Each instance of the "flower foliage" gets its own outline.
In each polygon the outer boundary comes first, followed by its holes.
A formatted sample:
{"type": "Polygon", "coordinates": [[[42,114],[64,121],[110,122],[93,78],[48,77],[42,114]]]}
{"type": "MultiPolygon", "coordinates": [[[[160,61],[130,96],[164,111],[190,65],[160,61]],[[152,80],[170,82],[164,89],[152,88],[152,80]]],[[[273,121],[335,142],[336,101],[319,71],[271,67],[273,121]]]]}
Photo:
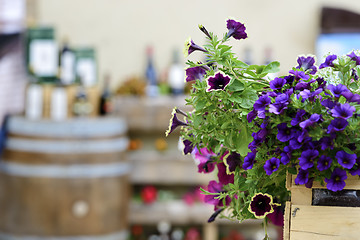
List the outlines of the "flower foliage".
{"type": "MultiPolygon", "coordinates": [[[[314,56],[300,56],[297,60],[297,64],[284,75],[271,79],[268,75],[279,71],[279,62],[272,62],[267,65],[249,65],[239,60],[228,45],[231,38],[242,41],[247,37],[245,25],[234,20],[227,20],[227,31],[221,39],[200,25],[200,30],[206,35],[207,43],[201,48],[192,41],[186,43],[185,53],[189,55],[194,48],[205,54],[206,63],[187,61],[187,81],[193,81],[193,89],[185,102],[193,107],[193,111],[181,114],[187,117],[183,122],[176,117],[177,109],[173,112],[172,121],[168,132],[173,131],[176,126],[182,126],[181,138],[184,143],[184,153],[191,153],[198,164],[199,172],[207,173],[217,171],[218,181],[213,181],[209,184],[206,201],[213,204],[215,212],[211,220],[221,213],[227,218],[241,220],[253,218],[267,218],[271,220],[278,216],[284,204],[289,198],[289,193],[284,185],[287,173],[295,175],[295,184],[311,187],[314,180],[319,182],[332,191],[342,190],[345,186],[345,180],[349,174],[360,175],[360,102],[358,79],[360,58],[355,51],[345,56],[328,55],[323,63],[317,66],[314,56]]],[[[273,220],[275,224],[281,221],[273,220]]]]}

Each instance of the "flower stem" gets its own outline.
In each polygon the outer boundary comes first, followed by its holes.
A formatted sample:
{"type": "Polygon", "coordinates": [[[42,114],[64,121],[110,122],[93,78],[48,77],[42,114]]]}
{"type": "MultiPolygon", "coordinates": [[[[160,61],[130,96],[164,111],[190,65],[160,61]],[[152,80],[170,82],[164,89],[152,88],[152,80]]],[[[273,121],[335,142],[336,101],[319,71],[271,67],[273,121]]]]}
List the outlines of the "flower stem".
{"type": "Polygon", "coordinates": [[[270,240],[270,239],[267,232],[267,228],[268,222],[266,217],[265,217],[263,222],[265,235],[263,240],[270,240]]]}

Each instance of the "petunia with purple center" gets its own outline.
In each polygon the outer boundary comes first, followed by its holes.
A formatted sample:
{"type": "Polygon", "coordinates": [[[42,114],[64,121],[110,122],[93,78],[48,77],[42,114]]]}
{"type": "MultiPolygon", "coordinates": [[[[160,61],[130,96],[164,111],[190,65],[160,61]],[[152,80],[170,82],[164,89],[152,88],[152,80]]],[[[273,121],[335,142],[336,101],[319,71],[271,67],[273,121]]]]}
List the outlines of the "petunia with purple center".
{"type": "Polygon", "coordinates": [[[188,68],[185,70],[186,74],[186,82],[190,82],[192,81],[199,80],[201,81],[204,77],[205,73],[206,75],[206,71],[203,67],[199,66],[197,66],[195,67],[188,68]]]}
{"type": "Polygon", "coordinates": [[[317,71],[317,69],[315,65],[315,58],[311,56],[306,57],[302,56],[300,56],[297,60],[297,61],[299,65],[295,68],[300,69],[301,67],[304,71],[311,70],[310,73],[311,74],[315,74],[317,71]]]}
{"type": "Polygon", "coordinates": [[[351,53],[346,56],[350,57],[350,59],[356,62],[356,65],[360,65],[360,56],[357,56],[353,50],[351,53]]]}
{"type": "Polygon", "coordinates": [[[227,36],[228,38],[233,37],[238,40],[242,39],[246,39],[247,37],[247,33],[245,32],[246,28],[244,24],[241,23],[231,19],[228,19],[227,22],[227,29],[229,30],[227,34],[227,36]]]}
{"type": "Polygon", "coordinates": [[[294,117],[291,121],[291,125],[294,126],[296,126],[298,124],[302,121],[303,121],[303,118],[306,113],[306,111],[302,109],[300,109],[296,114],[295,119],[294,117]]]}
{"type": "Polygon", "coordinates": [[[197,51],[208,52],[205,49],[194,43],[194,41],[190,38],[187,40],[186,40],[184,48],[184,53],[185,57],[186,57],[192,53],[192,52],[197,51]]]}
{"type": "Polygon", "coordinates": [[[347,175],[345,170],[338,168],[336,168],[332,173],[330,178],[325,178],[325,182],[327,183],[327,189],[328,189],[335,192],[343,190],[346,184],[345,181],[347,179],[347,175]]]}
{"type": "Polygon", "coordinates": [[[312,149],[308,149],[308,150],[302,152],[300,157],[299,158],[299,164],[301,169],[306,170],[313,167],[314,165],[314,159],[318,157],[319,153],[317,150],[312,149]]]}
{"type": "Polygon", "coordinates": [[[317,164],[317,168],[319,171],[323,171],[328,169],[330,168],[332,163],[332,159],[329,157],[325,155],[321,155],[319,159],[317,164]]]}
{"type": "Polygon", "coordinates": [[[342,95],[343,96],[347,99],[348,102],[354,102],[360,104],[360,95],[358,94],[353,93],[350,91],[346,92],[343,92],[342,95]]]}
{"type": "Polygon", "coordinates": [[[280,165],[280,160],[277,158],[274,157],[266,161],[263,167],[267,175],[271,175],[273,172],[277,171],[280,165]]]}
{"type": "Polygon", "coordinates": [[[255,102],[253,106],[254,108],[254,110],[259,111],[265,111],[265,108],[271,103],[271,99],[268,96],[264,95],[262,96],[260,96],[255,102]]]}
{"type": "Polygon", "coordinates": [[[255,163],[256,153],[256,151],[251,151],[253,152],[249,152],[246,157],[245,155],[244,162],[242,167],[244,170],[248,170],[253,168],[253,164],[255,163]]]}
{"type": "Polygon", "coordinates": [[[328,129],[327,133],[342,131],[348,126],[348,121],[344,119],[340,118],[336,118],[332,120],[328,127],[328,129]]]}
{"type": "Polygon", "coordinates": [[[309,171],[307,170],[299,169],[299,171],[296,178],[295,177],[295,181],[294,181],[296,185],[302,185],[307,183],[309,179],[308,180],[309,175],[309,171]]]}
{"type": "Polygon", "coordinates": [[[292,129],[288,127],[286,123],[281,123],[277,125],[278,130],[277,139],[282,142],[286,142],[293,138],[295,133],[296,132],[292,129]]]}
{"type": "Polygon", "coordinates": [[[227,85],[228,85],[230,81],[230,77],[226,75],[223,75],[220,71],[213,76],[209,77],[207,80],[208,87],[206,91],[209,92],[215,90],[215,91],[220,90],[224,90],[227,85]]]}
{"type": "Polygon", "coordinates": [[[338,151],[335,156],[338,161],[339,164],[343,167],[347,169],[351,169],[354,165],[356,161],[357,156],[355,155],[357,154],[350,154],[342,150],[340,151],[338,151]]]}
{"type": "Polygon", "coordinates": [[[319,69],[321,69],[327,67],[334,67],[334,65],[333,61],[337,59],[337,57],[334,53],[334,55],[328,55],[326,58],[324,63],[320,64],[319,69]]]}
{"type": "Polygon", "coordinates": [[[286,80],[283,78],[278,78],[277,76],[274,80],[270,81],[270,88],[274,90],[278,90],[282,89],[282,87],[286,84],[286,80]]]}
{"type": "Polygon", "coordinates": [[[192,152],[194,148],[194,147],[193,143],[189,140],[186,139],[182,141],[184,147],[183,150],[184,155],[186,155],[192,153],[192,152]]]}
{"type": "Polygon", "coordinates": [[[336,85],[330,84],[327,87],[327,89],[329,89],[335,97],[339,98],[344,92],[348,92],[350,91],[345,85],[341,84],[336,85]]]}
{"type": "Polygon", "coordinates": [[[331,111],[333,117],[338,118],[347,119],[351,117],[352,117],[353,113],[356,110],[355,107],[350,105],[351,104],[345,103],[344,104],[340,104],[335,106],[331,111]]]}

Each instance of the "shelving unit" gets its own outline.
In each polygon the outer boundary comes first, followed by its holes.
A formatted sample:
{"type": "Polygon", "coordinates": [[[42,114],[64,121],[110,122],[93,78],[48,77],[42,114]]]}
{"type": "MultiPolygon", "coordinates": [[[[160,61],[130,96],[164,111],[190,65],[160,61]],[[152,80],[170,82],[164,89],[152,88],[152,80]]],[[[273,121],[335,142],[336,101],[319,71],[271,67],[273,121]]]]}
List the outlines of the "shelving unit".
{"type": "MultiPolygon", "coordinates": [[[[132,167],[130,176],[130,180],[133,186],[145,185],[149,184],[160,185],[173,188],[175,190],[181,186],[194,186],[207,185],[210,180],[215,180],[216,176],[213,174],[201,174],[197,173],[197,167],[191,156],[183,156],[178,147],[178,132],[174,132],[167,138],[165,138],[165,132],[168,127],[172,109],[176,106],[181,109],[187,111],[191,110],[189,106],[185,106],[185,96],[175,97],[167,97],[150,98],[128,97],[118,97],[115,99],[116,113],[127,120],[129,129],[129,139],[139,139],[142,144],[141,148],[137,150],[128,152],[128,157],[132,167]],[[155,144],[155,139],[164,139],[167,143],[167,148],[161,151],[156,149],[155,144]]],[[[202,226],[202,238],[205,240],[218,240],[222,226],[227,228],[242,229],[248,232],[254,232],[261,228],[261,221],[246,221],[240,224],[237,222],[224,219],[218,219],[213,223],[207,223],[207,220],[213,212],[213,206],[200,203],[196,203],[189,205],[180,199],[179,200],[163,201],[158,201],[147,205],[136,201],[131,202],[130,207],[129,224],[154,225],[161,221],[166,221],[174,225],[191,225],[202,226]]]]}

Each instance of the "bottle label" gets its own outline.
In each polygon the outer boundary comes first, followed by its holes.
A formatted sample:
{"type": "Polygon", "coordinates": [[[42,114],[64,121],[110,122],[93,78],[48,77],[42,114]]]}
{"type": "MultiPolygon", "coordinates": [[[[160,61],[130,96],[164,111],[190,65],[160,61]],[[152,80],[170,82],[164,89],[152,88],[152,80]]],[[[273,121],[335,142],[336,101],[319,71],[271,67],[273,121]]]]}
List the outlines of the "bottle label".
{"type": "Polygon", "coordinates": [[[58,55],[56,42],[53,40],[36,39],[38,40],[32,40],[29,46],[29,65],[32,69],[35,75],[41,77],[49,77],[56,76],[57,72],[58,60],[58,55]]]}
{"type": "Polygon", "coordinates": [[[63,53],[61,57],[61,80],[63,84],[67,85],[71,84],[75,82],[75,55],[74,53],[70,51],[67,51],[63,53]]]}
{"type": "Polygon", "coordinates": [[[82,82],[82,84],[86,87],[88,87],[96,85],[96,64],[94,59],[88,58],[82,58],[77,61],[76,68],[76,72],[77,76],[79,76],[82,82]]]}

